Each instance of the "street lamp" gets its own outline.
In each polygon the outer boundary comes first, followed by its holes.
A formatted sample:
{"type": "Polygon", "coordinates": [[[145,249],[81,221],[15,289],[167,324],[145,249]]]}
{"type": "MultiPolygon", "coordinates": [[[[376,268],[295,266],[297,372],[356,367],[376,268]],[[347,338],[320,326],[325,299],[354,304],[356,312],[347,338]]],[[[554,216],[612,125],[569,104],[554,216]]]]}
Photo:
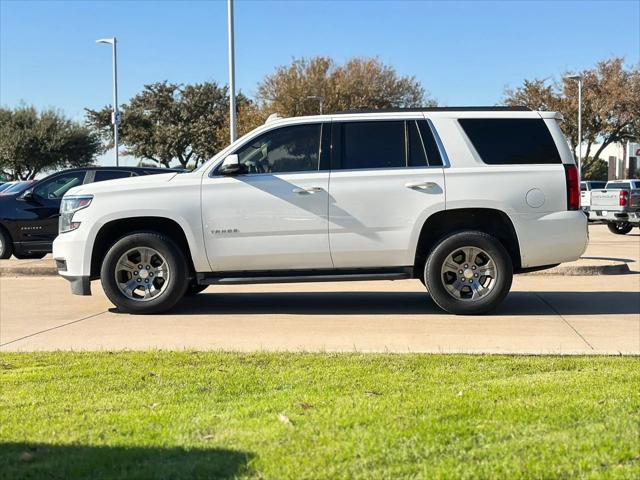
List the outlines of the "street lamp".
{"type": "Polygon", "coordinates": [[[571,75],[564,78],[568,80],[573,80],[577,81],[578,85],[578,163],[578,171],[580,176],[581,174],[582,148],[582,87],[583,79],[582,75],[571,75]]]}
{"type": "Polygon", "coordinates": [[[235,66],[234,43],[234,31],[233,8],[233,0],[228,0],[228,50],[229,72],[230,113],[230,139],[232,144],[236,138],[236,109],[235,86],[235,66]]]}
{"type": "Polygon", "coordinates": [[[114,129],[114,140],[115,160],[116,166],[119,166],[118,139],[118,127],[121,122],[121,115],[118,109],[117,84],[117,58],[116,45],[117,41],[115,37],[111,38],[100,39],[96,41],[96,43],[109,44],[112,46],[112,58],[113,80],[113,111],[111,119],[114,129]]]}

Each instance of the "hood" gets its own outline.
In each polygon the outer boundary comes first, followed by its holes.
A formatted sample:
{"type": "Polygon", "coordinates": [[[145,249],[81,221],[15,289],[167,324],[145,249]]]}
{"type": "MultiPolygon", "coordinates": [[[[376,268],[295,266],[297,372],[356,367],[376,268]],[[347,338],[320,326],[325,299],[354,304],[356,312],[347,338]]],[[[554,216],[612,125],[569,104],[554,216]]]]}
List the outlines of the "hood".
{"type": "Polygon", "coordinates": [[[105,181],[81,185],[73,188],[68,191],[64,196],[95,194],[110,192],[115,192],[156,187],[165,184],[175,177],[179,173],[175,172],[170,173],[146,175],[132,177],[105,181]]]}

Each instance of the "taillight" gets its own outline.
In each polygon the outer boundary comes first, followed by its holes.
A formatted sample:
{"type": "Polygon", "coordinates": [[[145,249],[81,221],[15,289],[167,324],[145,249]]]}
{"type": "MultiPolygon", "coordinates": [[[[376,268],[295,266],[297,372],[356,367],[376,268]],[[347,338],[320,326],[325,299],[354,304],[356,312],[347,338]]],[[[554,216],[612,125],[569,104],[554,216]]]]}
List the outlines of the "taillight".
{"type": "Polygon", "coordinates": [[[627,206],[628,204],[628,198],[629,192],[624,190],[621,190],[619,193],[619,206],[627,206]]]}
{"type": "Polygon", "coordinates": [[[580,210],[580,196],[579,177],[578,170],[575,164],[564,164],[565,171],[567,198],[567,210],[580,210]]]}

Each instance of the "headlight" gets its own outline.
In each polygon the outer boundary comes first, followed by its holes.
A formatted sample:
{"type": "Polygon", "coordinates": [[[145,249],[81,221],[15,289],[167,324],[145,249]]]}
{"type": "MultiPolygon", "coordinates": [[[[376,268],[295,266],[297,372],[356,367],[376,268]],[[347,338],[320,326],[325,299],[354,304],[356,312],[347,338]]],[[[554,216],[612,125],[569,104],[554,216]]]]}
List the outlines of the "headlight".
{"type": "Polygon", "coordinates": [[[89,206],[93,198],[92,194],[91,195],[75,196],[63,197],[60,208],[59,229],[60,234],[74,230],[80,226],[80,222],[74,222],[73,219],[74,213],[89,206]]]}

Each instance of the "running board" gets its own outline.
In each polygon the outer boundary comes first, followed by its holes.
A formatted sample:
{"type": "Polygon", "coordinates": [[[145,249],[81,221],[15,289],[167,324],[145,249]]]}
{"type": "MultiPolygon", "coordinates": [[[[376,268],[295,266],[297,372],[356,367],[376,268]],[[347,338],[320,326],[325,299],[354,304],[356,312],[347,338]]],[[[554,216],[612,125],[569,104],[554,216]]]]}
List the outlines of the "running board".
{"type": "Polygon", "coordinates": [[[286,283],[330,282],[351,281],[393,280],[399,280],[413,278],[411,268],[403,271],[385,272],[371,272],[335,274],[310,274],[278,275],[270,275],[246,276],[242,275],[232,276],[213,276],[210,274],[198,274],[198,283],[202,285],[230,285],[253,284],[286,283]]]}

